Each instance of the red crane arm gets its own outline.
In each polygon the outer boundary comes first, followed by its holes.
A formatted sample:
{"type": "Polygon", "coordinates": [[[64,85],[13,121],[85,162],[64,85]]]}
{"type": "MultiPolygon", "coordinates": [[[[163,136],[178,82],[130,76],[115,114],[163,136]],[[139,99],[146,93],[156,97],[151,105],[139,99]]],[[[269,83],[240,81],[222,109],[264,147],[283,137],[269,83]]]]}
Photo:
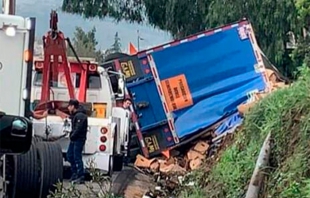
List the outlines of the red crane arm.
{"type": "Polygon", "coordinates": [[[50,101],[50,90],[51,80],[57,82],[59,71],[59,67],[62,67],[65,75],[68,90],[70,98],[75,98],[75,92],[70,73],[70,69],[67,57],[66,51],[67,49],[66,44],[66,40],[63,33],[59,31],[57,26],[58,20],[58,16],[56,11],[52,11],[50,17],[50,29],[47,33],[43,38],[44,53],[43,76],[42,85],[41,98],[41,102],[46,102],[50,101]]]}

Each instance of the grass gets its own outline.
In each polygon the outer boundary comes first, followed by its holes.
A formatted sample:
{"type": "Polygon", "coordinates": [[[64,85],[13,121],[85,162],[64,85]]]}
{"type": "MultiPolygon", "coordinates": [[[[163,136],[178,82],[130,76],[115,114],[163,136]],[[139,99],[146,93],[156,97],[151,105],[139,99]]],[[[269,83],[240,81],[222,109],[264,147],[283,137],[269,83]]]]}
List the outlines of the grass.
{"type": "Polygon", "coordinates": [[[206,177],[204,184],[195,186],[192,190],[187,190],[181,194],[183,195],[190,194],[182,197],[201,198],[200,193],[204,193],[210,198],[242,198],[245,194],[261,147],[268,133],[271,132],[272,142],[272,146],[270,167],[266,167],[268,172],[268,176],[264,185],[264,189],[260,197],[267,198],[303,198],[310,197],[310,127],[310,70],[302,66],[300,78],[291,87],[279,90],[271,94],[259,102],[246,116],[242,130],[237,133],[235,138],[235,142],[221,154],[220,160],[215,164],[210,172],[206,177]],[[198,189],[195,196],[191,193],[198,189]]]}

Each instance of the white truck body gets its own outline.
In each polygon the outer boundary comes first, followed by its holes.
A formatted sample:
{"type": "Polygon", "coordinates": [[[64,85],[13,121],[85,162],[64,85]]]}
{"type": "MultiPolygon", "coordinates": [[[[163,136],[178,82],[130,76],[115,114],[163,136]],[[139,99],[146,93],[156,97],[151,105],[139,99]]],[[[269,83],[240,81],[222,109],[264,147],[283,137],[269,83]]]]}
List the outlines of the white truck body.
{"type": "MultiPolygon", "coordinates": [[[[35,18],[25,18],[18,16],[4,14],[0,14],[0,44],[1,48],[0,57],[0,106],[0,111],[8,115],[28,117],[28,114],[30,105],[31,79],[32,62],[31,57],[32,57],[33,45],[32,41],[34,40],[35,32],[35,18]]],[[[25,155],[7,155],[0,154],[0,168],[2,169],[0,172],[0,197],[15,197],[18,186],[17,183],[21,183],[24,181],[16,179],[24,178],[24,174],[27,175],[36,174],[28,170],[23,170],[20,175],[17,172],[17,167],[24,163],[24,159],[29,158],[25,155]],[[15,179],[9,179],[13,174],[15,179]],[[20,161],[17,162],[17,157],[20,161]]],[[[18,196],[24,192],[20,192],[18,196]]],[[[9,6],[8,2],[5,5],[9,6]]]]}
{"type": "MultiPolygon", "coordinates": [[[[27,49],[33,48],[34,34],[35,25],[32,18],[25,18],[18,16],[0,14],[0,46],[2,47],[0,55],[0,77],[1,81],[0,86],[0,111],[13,115],[28,116],[31,108],[31,103],[35,100],[39,100],[41,95],[40,74],[33,71],[32,60],[28,61],[28,58],[32,58],[33,54],[29,53],[34,51],[27,49]]],[[[113,166],[113,156],[121,153],[121,140],[128,132],[129,115],[125,109],[115,107],[115,96],[108,75],[104,69],[98,67],[99,78],[93,78],[94,85],[100,84],[100,87],[94,87],[90,86],[87,91],[87,102],[101,103],[105,103],[106,107],[106,114],[105,118],[89,117],[89,130],[83,156],[85,164],[89,159],[93,159],[98,169],[105,171],[111,171],[111,166],[113,166]],[[106,127],[109,131],[103,135],[100,131],[102,127],[106,127]],[[101,142],[101,136],[107,136],[107,142],[101,142]],[[102,145],[105,145],[105,151],[100,150],[102,145]]],[[[50,137],[64,135],[63,130],[64,120],[56,116],[49,116],[45,119],[38,120],[33,119],[34,136],[46,137],[45,132],[47,126],[50,132],[50,137]]],[[[68,101],[69,97],[66,87],[52,87],[51,95],[51,99],[57,100],[68,101]]],[[[70,138],[66,137],[57,141],[61,146],[63,153],[66,153],[68,147],[69,139],[70,138]]],[[[75,89],[77,93],[80,89],[75,89]]]]}
{"type": "MultiPolygon", "coordinates": [[[[83,152],[83,159],[85,166],[89,165],[88,160],[92,160],[95,164],[97,169],[107,172],[110,171],[113,162],[112,159],[113,155],[117,154],[121,154],[121,145],[124,145],[124,136],[128,135],[129,117],[129,113],[125,110],[123,108],[115,107],[115,98],[108,75],[104,69],[98,66],[98,75],[93,75],[93,82],[89,81],[89,87],[86,93],[86,102],[91,103],[100,103],[105,104],[106,108],[105,118],[88,117],[88,121],[89,131],[88,130],[87,138],[83,152]],[[106,127],[109,131],[105,134],[101,134],[101,128],[106,127]],[[106,136],[107,140],[105,143],[101,141],[101,136],[106,136]],[[105,145],[106,147],[105,151],[100,150],[100,145],[105,145]]],[[[34,119],[33,121],[34,135],[45,138],[46,136],[46,125],[49,131],[49,138],[58,137],[65,134],[64,120],[57,116],[49,116],[45,119],[38,120],[34,119]]],[[[33,77],[31,99],[32,103],[41,98],[42,73],[34,70],[33,73],[33,77]]],[[[51,88],[50,96],[52,100],[62,101],[66,101],[70,100],[68,91],[66,87],[61,87],[59,81],[51,88]]],[[[70,140],[68,136],[67,136],[56,141],[61,145],[64,155],[67,151],[70,140]]],[[[73,84],[75,84],[76,75],[72,74],[73,84]]],[[[78,87],[75,87],[76,95],[77,97],[79,92],[78,87]]]]}
{"type": "Polygon", "coordinates": [[[27,101],[30,97],[30,87],[27,87],[27,82],[29,75],[26,74],[29,70],[28,65],[25,59],[26,54],[29,47],[29,38],[30,30],[34,28],[32,22],[30,18],[23,18],[19,16],[6,15],[0,14],[0,44],[1,48],[0,59],[0,77],[1,81],[0,86],[0,110],[7,114],[24,116],[26,107],[27,101]]]}

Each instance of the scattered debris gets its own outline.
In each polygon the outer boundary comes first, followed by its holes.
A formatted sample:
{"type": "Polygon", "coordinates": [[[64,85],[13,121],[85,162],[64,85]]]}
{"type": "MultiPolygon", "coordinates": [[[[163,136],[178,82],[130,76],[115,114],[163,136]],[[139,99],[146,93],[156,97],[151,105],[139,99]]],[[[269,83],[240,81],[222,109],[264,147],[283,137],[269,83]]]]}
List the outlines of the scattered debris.
{"type": "MultiPolygon", "coordinates": [[[[271,93],[272,92],[281,88],[287,87],[290,85],[288,85],[283,82],[279,82],[275,73],[275,72],[269,69],[266,69],[266,74],[268,78],[268,82],[270,89],[271,93]]],[[[268,95],[270,92],[262,92],[258,93],[255,93],[254,96],[253,101],[243,104],[242,104],[238,106],[238,110],[241,115],[244,115],[250,109],[260,100],[268,95]]]]}
{"type": "Polygon", "coordinates": [[[148,159],[142,156],[143,155],[138,155],[134,164],[137,169],[143,172],[152,176],[157,185],[154,189],[144,194],[144,198],[174,197],[174,192],[183,185],[186,186],[191,186],[195,184],[192,182],[185,182],[185,178],[190,171],[200,168],[206,158],[211,147],[208,142],[213,138],[210,134],[209,140],[201,140],[196,143],[187,151],[185,155],[181,155],[180,152],[175,151],[171,152],[171,157],[167,159],[161,158],[148,159]]]}

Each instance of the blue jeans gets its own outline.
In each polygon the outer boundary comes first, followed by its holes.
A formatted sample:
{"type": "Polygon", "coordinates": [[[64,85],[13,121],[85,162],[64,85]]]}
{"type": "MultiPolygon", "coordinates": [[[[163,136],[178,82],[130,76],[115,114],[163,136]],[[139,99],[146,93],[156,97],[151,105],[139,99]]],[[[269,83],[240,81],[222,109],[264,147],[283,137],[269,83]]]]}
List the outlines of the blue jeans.
{"type": "Polygon", "coordinates": [[[70,143],[67,152],[67,159],[70,164],[71,164],[71,168],[72,174],[76,174],[79,177],[84,176],[84,166],[82,158],[82,153],[85,143],[85,141],[83,140],[80,140],[76,141],[70,141],[70,143]]]}

